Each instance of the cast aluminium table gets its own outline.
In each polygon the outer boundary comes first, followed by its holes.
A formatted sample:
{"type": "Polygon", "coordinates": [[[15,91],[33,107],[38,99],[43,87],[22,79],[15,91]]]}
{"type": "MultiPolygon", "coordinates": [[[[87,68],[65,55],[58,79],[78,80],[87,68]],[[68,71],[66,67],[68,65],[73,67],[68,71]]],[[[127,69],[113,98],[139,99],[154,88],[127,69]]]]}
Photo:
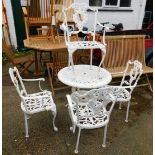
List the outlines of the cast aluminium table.
{"type": "Polygon", "coordinates": [[[111,73],[107,71],[107,70],[103,68],[99,68],[98,66],[91,66],[90,68],[90,65],[74,65],[74,71],[72,67],[73,66],[66,67],[62,69],[58,72],[58,79],[63,83],[74,88],[89,89],[98,88],[103,86],[109,83],[112,79],[111,73]]]}

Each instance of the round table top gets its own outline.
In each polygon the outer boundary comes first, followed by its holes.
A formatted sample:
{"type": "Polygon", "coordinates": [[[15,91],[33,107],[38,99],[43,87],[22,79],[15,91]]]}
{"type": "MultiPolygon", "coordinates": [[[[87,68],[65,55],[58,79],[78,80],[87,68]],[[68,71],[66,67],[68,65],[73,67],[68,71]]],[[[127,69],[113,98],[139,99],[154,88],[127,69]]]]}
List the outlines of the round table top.
{"type": "Polygon", "coordinates": [[[74,71],[72,67],[73,66],[67,67],[66,67],[62,69],[58,72],[58,79],[63,83],[69,86],[77,88],[89,89],[98,88],[108,84],[112,79],[111,73],[107,71],[107,70],[103,68],[99,68],[98,66],[94,66],[90,67],[90,65],[74,65],[74,71]]]}

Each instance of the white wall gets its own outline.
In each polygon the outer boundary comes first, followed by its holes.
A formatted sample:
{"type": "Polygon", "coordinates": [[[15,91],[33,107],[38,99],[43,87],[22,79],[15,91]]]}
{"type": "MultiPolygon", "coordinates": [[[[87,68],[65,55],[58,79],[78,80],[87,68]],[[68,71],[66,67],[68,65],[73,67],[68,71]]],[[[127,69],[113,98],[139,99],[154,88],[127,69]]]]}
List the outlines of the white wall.
{"type": "MultiPolygon", "coordinates": [[[[115,12],[109,11],[99,11],[98,16],[99,23],[100,22],[109,22],[114,24],[123,23],[123,26],[125,30],[140,29],[142,28],[142,24],[143,20],[145,7],[146,3],[146,0],[131,0],[132,4],[131,5],[131,9],[134,11],[130,12],[120,11],[115,12]]],[[[91,12],[88,13],[90,14],[89,19],[90,20],[86,25],[87,27],[92,28],[93,22],[92,20],[91,22],[91,12]]],[[[86,3],[88,3],[89,5],[89,0],[75,0],[75,2],[86,3]]]]}
{"type": "Polygon", "coordinates": [[[11,1],[9,0],[4,0],[4,5],[6,9],[6,11],[8,22],[10,34],[11,39],[12,43],[13,44],[16,49],[17,47],[17,42],[15,30],[14,23],[13,14],[12,10],[11,1]]]}

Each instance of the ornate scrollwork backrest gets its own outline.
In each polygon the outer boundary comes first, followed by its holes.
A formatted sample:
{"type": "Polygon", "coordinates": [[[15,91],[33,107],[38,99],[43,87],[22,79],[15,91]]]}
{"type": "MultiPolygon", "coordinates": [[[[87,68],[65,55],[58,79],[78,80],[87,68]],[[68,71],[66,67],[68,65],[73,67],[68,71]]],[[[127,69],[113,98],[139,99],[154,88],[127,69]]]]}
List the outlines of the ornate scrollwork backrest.
{"type": "Polygon", "coordinates": [[[89,9],[93,11],[94,13],[94,30],[89,32],[89,34],[90,32],[93,36],[95,40],[95,34],[97,22],[97,14],[98,10],[96,8],[92,8],[87,5],[89,4],[83,3],[73,3],[67,8],[63,8],[64,17],[64,21],[62,25],[62,29],[66,32],[64,33],[67,34],[67,41],[70,41],[69,36],[70,36],[75,33],[76,35],[79,32],[87,33],[87,31],[84,31],[83,28],[85,23],[88,22],[88,14],[87,10],[89,9]],[[77,29],[78,27],[78,30],[69,31],[68,28],[67,13],[70,13],[71,16],[72,14],[72,18],[76,26],[77,29]]]}
{"type": "Polygon", "coordinates": [[[9,68],[9,73],[12,81],[19,95],[20,96],[21,96],[21,92],[24,92],[25,95],[27,95],[27,92],[24,85],[21,77],[17,68],[15,66],[12,70],[12,68],[9,68]]]}
{"type": "Polygon", "coordinates": [[[76,112],[77,110],[76,116],[77,114],[77,118],[79,121],[79,112],[78,107],[79,103],[83,104],[83,105],[87,104],[88,107],[91,107],[91,109],[94,109],[94,114],[99,114],[101,109],[101,107],[107,108],[105,107],[111,102],[113,102],[113,104],[111,104],[110,109],[108,111],[109,117],[114,106],[115,100],[115,99],[112,94],[112,90],[113,89],[105,87],[107,88],[105,88],[93,89],[84,93],[81,90],[81,93],[77,91],[77,92],[72,93],[72,100],[73,100],[75,105],[73,106],[76,106],[76,112]]]}
{"type": "Polygon", "coordinates": [[[127,63],[126,69],[125,69],[121,84],[120,86],[126,85],[127,86],[134,86],[134,87],[136,86],[139,79],[142,74],[143,70],[142,69],[142,64],[137,60],[133,61],[133,62],[129,60],[127,63]],[[126,75],[129,75],[129,79],[127,79],[128,76],[126,75]]]}
{"type": "Polygon", "coordinates": [[[78,28],[79,31],[82,31],[84,26],[84,25],[88,19],[87,8],[88,10],[88,5],[84,3],[73,3],[71,6],[72,9],[74,9],[73,19],[75,23],[77,28],[78,28]]]}

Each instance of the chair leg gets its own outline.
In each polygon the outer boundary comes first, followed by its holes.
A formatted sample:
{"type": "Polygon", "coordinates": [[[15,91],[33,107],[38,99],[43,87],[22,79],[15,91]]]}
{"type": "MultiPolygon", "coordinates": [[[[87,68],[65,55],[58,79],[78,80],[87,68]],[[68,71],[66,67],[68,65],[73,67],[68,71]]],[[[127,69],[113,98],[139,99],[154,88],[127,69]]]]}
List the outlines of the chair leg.
{"type": "Polygon", "coordinates": [[[109,125],[105,125],[104,130],[104,134],[102,147],[106,147],[106,140],[107,130],[107,126],[109,125]]]}
{"type": "Polygon", "coordinates": [[[70,128],[71,132],[72,130],[74,134],[75,133],[76,125],[74,123],[70,128]]]}
{"type": "Polygon", "coordinates": [[[27,114],[24,113],[25,122],[25,126],[26,136],[24,137],[28,138],[29,137],[28,130],[28,124],[27,120],[28,120],[27,114]]]}
{"type": "Polygon", "coordinates": [[[125,122],[128,122],[128,116],[129,112],[130,104],[131,101],[128,101],[128,104],[127,109],[125,122]]]}
{"type": "Polygon", "coordinates": [[[53,123],[54,131],[58,131],[58,129],[55,125],[56,112],[56,110],[54,111],[52,111],[53,117],[53,123]]]}
{"type": "Polygon", "coordinates": [[[119,109],[121,109],[122,102],[119,102],[119,109]]]}
{"type": "Polygon", "coordinates": [[[145,74],[147,82],[148,82],[148,85],[151,92],[153,92],[153,90],[150,83],[149,79],[147,74],[145,74]]]}
{"type": "Polygon", "coordinates": [[[54,69],[53,64],[48,63],[47,66],[48,73],[49,79],[50,84],[52,92],[52,95],[55,96],[55,93],[53,85],[53,67],[54,69]],[[50,69],[52,72],[52,76],[50,71],[50,69]]]}
{"type": "Polygon", "coordinates": [[[79,128],[78,136],[77,141],[75,152],[77,155],[78,151],[79,141],[81,132],[81,128],[79,128]]]}
{"type": "Polygon", "coordinates": [[[19,64],[20,68],[19,66],[18,68],[20,72],[20,74],[23,74],[25,71],[32,72],[27,69],[34,63],[34,61],[30,61],[22,64],[19,64]]]}

